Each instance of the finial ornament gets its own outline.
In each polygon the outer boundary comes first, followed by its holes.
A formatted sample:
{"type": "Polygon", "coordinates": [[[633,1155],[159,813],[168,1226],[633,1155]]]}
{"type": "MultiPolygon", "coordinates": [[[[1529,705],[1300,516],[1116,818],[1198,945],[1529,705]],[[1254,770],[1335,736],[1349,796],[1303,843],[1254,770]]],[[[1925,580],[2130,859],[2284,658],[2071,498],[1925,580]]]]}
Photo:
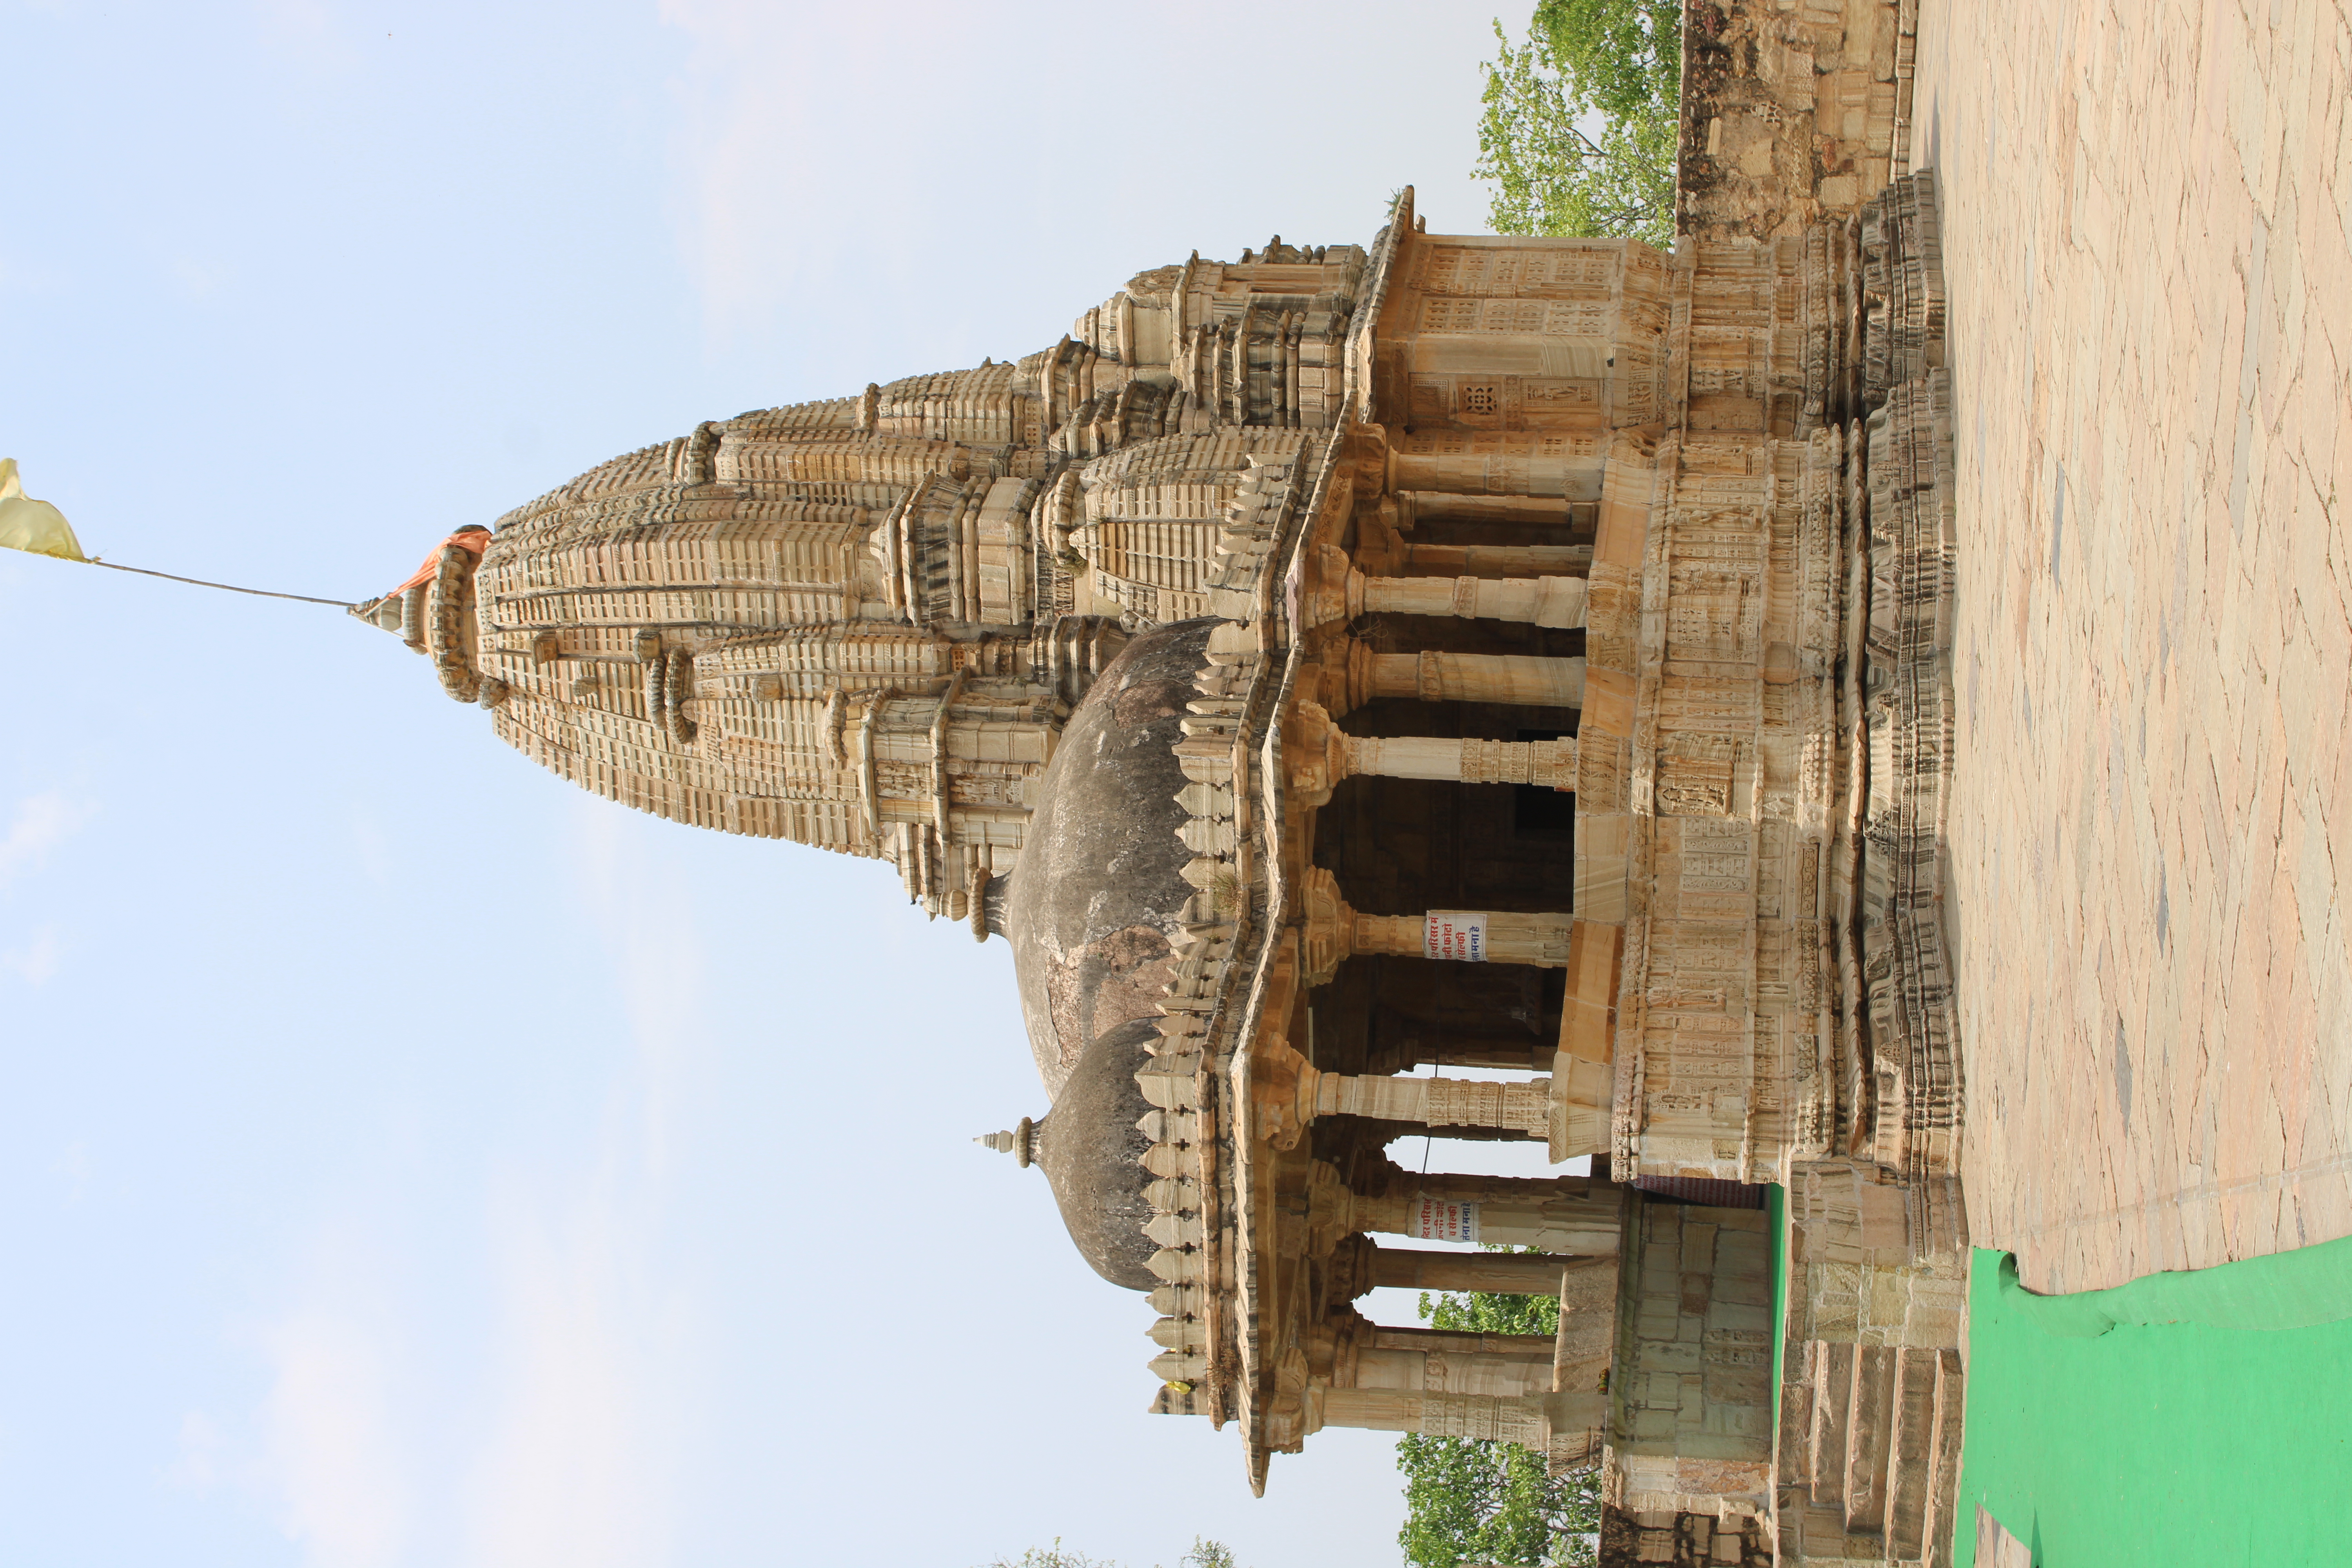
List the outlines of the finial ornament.
{"type": "Polygon", "coordinates": [[[972,1140],[997,1152],[1013,1153],[1019,1166],[1025,1168],[1032,1163],[1032,1150],[1034,1123],[1032,1119],[1024,1117],[1013,1131],[992,1132],[972,1140]]]}

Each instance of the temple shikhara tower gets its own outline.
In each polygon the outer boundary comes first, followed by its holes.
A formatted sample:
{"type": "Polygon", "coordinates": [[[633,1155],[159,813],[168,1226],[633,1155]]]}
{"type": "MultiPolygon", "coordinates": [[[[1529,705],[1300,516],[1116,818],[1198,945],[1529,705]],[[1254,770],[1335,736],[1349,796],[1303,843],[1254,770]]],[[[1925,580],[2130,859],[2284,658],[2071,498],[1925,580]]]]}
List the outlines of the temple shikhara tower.
{"type": "Polygon", "coordinates": [[[1407,191],[1367,245],[1284,243],[1140,272],[1035,354],[716,421],[614,460],[446,545],[411,587],[362,610],[409,642],[500,739],[587,790],[688,824],[886,860],[923,909],[1009,941],[1047,1108],[987,1142],[1042,1173],[1087,1259],[1161,1309],[1138,1405],[1234,1428],[1252,1486],[1328,1425],[1512,1439],[1604,1476],[1609,1561],[1937,1561],[1957,1485],[1965,1224],[1954,1181],[1959,1085],[1940,905],[1953,523],[1935,189],[1904,167],[1908,54],[1895,5],[1774,24],[1819,45],[1802,57],[1692,39],[1680,243],[1430,234],[1407,191]],[[1353,1303],[1377,1285],[1558,1293],[1556,1342],[1375,1326],[1353,1303]],[[1535,1181],[1404,1173],[1382,1150],[1419,1132],[1535,1141],[1596,1173],[1535,1181]],[[1504,1254],[1415,1247],[1443,1238],[1538,1248],[1504,1254]],[[1759,1199],[1764,1183],[1790,1194],[1778,1231],[1759,1199]]]}

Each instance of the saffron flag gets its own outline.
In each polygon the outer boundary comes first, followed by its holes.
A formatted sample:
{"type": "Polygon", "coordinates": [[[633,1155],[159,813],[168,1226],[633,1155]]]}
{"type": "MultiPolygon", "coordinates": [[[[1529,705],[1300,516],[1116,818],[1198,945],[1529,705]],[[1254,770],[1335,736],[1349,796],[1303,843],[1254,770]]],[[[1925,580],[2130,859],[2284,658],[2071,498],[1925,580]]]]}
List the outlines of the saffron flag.
{"type": "Polygon", "coordinates": [[[0,458],[0,546],[76,562],[88,562],[68,521],[55,506],[23,495],[16,459],[0,458]]]}

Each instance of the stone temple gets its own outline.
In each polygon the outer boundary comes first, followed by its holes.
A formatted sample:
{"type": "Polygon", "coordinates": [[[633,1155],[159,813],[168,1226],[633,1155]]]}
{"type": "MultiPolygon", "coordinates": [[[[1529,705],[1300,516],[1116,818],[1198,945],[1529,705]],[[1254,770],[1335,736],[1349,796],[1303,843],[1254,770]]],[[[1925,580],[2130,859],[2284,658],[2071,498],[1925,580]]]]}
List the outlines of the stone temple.
{"type": "Polygon", "coordinates": [[[1904,7],[1693,8],[1677,245],[1426,233],[1408,190],[1366,245],[1284,243],[1140,272],[1036,354],[720,420],[616,459],[443,547],[413,584],[361,612],[406,640],[500,738],[587,790],[685,823],[886,860],[924,910],[1009,941],[1046,1110],[985,1141],[1042,1172],[1087,1261],[1161,1310],[1138,1403],[1235,1429],[1251,1486],[1327,1425],[1511,1439],[1602,1475],[1612,1562],[1937,1562],[1958,1481],[1966,1225],[1955,1182],[1960,1086],[1941,910],[1954,525],[1935,187],[1907,165],[1908,34],[1904,7]],[[1557,1292],[1556,1342],[1374,1326],[1352,1304],[1377,1285],[1557,1292]],[[1597,1173],[1538,1180],[1406,1173],[1382,1150],[1419,1132],[1537,1142],[1597,1173]],[[1416,1248],[1442,1238],[1536,1251],[1416,1248]],[[1777,1229],[1761,1187],[1789,1194],[1777,1229]]]}

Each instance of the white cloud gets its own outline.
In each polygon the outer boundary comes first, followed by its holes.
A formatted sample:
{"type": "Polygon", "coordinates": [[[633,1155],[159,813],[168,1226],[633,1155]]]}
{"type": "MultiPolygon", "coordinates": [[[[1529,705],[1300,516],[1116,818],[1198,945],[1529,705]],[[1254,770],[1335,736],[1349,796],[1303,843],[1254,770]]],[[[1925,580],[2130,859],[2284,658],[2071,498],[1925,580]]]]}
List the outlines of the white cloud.
{"type": "Polygon", "coordinates": [[[28,985],[38,986],[53,977],[59,966],[63,951],[53,929],[44,927],[27,946],[0,952],[0,968],[15,974],[28,985]]]}
{"type": "Polygon", "coordinates": [[[583,796],[575,802],[572,821],[578,851],[571,858],[581,873],[585,901],[607,945],[643,1079],[640,1157],[645,1176],[658,1181],[667,1166],[667,1131],[674,1116],[673,1088],[699,1038],[704,973],[691,903],[679,873],[643,853],[644,819],[583,796]]]}
{"type": "Polygon", "coordinates": [[[762,65],[773,66],[790,34],[789,15],[722,0],[661,0],[660,17],[691,39],[678,136],[672,153],[684,208],[675,215],[682,252],[700,294],[707,335],[722,337],[730,327],[757,331],[767,325],[778,299],[791,297],[804,236],[795,234],[790,216],[817,193],[790,152],[809,143],[800,92],[761,89],[762,65]]]}
{"type": "Polygon", "coordinates": [[[363,806],[355,806],[352,817],[352,851],[360,870],[372,884],[379,888],[390,888],[395,884],[401,862],[394,853],[393,841],[373,812],[363,806]]]}
{"type": "Polygon", "coordinates": [[[867,271],[933,262],[917,240],[932,237],[931,205],[966,194],[944,171],[962,156],[941,147],[940,136],[967,134],[935,98],[970,99],[971,42],[987,37],[985,15],[946,6],[902,8],[779,6],[771,0],[660,0],[660,19],[690,41],[671,159],[682,205],[673,217],[702,305],[706,334],[713,342],[762,335],[782,310],[806,315],[806,299],[852,265],[867,271]],[[871,193],[877,169],[891,169],[904,199],[877,203],[871,193]]]}
{"type": "Polygon", "coordinates": [[[183,1416],[174,1460],[165,1470],[165,1481],[181,1489],[198,1493],[208,1491],[222,1479],[228,1467],[228,1443],[216,1424],[202,1412],[190,1411],[183,1416]]]}
{"type": "Polygon", "coordinates": [[[4,837],[0,837],[0,886],[37,866],[56,846],[73,834],[96,813],[92,805],[69,798],[62,790],[49,790],[21,801],[4,837]]]}
{"type": "Polygon", "coordinates": [[[699,1364],[688,1324],[692,1299],[661,1260],[669,1080],[681,1068],[700,1027],[694,912],[674,874],[649,853],[639,824],[590,800],[577,817],[581,891],[609,942],[609,975],[635,1046],[584,1127],[538,1159],[518,1155],[489,1178],[477,1255],[441,1224],[409,1250],[384,1252],[349,1207],[328,1217],[286,1307],[257,1338],[269,1373],[255,1439],[223,1436],[204,1415],[187,1416],[167,1481],[197,1491],[226,1482],[260,1500],[310,1568],[383,1568],[430,1562],[470,1568],[659,1568],[673,1557],[679,1454],[699,1364]],[[452,1364],[481,1369],[454,1378],[452,1364]]]}
{"type": "Polygon", "coordinates": [[[166,268],[172,286],[184,299],[200,302],[215,294],[232,276],[230,268],[223,263],[201,259],[190,254],[183,253],[171,258],[166,268]]]}
{"type": "Polygon", "coordinates": [[[66,1187],[66,1200],[68,1205],[79,1203],[86,1192],[89,1177],[90,1163],[88,1143],[84,1141],[77,1140],[67,1146],[51,1168],[51,1173],[62,1178],[66,1187]]]}
{"type": "MultiPolygon", "coordinates": [[[[410,1508],[407,1468],[393,1423],[394,1367],[383,1336],[354,1315],[310,1307],[278,1323],[263,1338],[274,1375],[263,1409],[264,1458],[256,1480],[274,1502],[280,1529],[301,1548],[307,1568],[387,1568],[401,1562],[410,1508]]],[[[206,1455],[194,1473],[209,1476],[211,1460],[206,1455]]]]}
{"type": "Polygon", "coordinates": [[[351,22],[322,0],[259,0],[252,13],[260,44],[282,63],[296,67],[301,74],[315,79],[341,76],[359,62],[356,39],[345,36],[351,22]]]}
{"type": "Polygon", "coordinates": [[[490,1227],[501,1319],[493,1363],[501,1369],[488,1442],[475,1464],[467,1558],[485,1568],[650,1568],[669,1560],[676,1533],[674,1470],[682,1436],[681,1390],[693,1380],[684,1294],[656,1263],[674,1086],[700,1028],[700,963],[693,910],[675,872],[645,853],[644,821],[583,798],[572,817],[584,901],[603,931],[636,1055],[634,1068],[615,1083],[587,1172],[567,1182],[540,1172],[511,1184],[493,1205],[490,1227]]]}
{"type": "Polygon", "coordinates": [[[496,1247],[506,1263],[500,1290],[504,1321],[496,1359],[504,1373],[488,1444],[474,1467],[467,1559],[488,1568],[656,1568],[671,1555],[670,1463],[677,1435],[668,1391],[677,1379],[677,1336],[665,1330],[663,1309],[650,1289],[646,1226],[609,1188],[552,1217],[513,1205],[496,1226],[496,1247]]]}

